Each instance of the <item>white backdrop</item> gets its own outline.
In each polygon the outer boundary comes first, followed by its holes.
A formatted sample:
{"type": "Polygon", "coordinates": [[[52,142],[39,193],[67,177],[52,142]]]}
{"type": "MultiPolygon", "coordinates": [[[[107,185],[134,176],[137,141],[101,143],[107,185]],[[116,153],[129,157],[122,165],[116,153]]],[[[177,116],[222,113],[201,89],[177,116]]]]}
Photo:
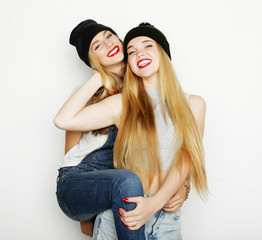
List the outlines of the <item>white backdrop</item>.
{"type": "Polygon", "coordinates": [[[102,0],[96,1],[38,0],[1,0],[0,5],[0,65],[1,92],[0,97],[1,122],[0,127],[1,168],[0,181],[0,240],[56,240],[89,239],[80,233],[79,224],[65,217],[58,207],[55,196],[57,160],[63,157],[64,143],[64,132],[55,128],[52,121],[57,111],[76,85],[83,83],[90,76],[90,71],[79,59],[74,48],[68,44],[69,34],[75,25],[88,18],[92,18],[113,28],[123,38],[128,30],[143,21],[148,21],[163,31],[166,35],[171,45],[174,66],[185,91],[203,96],[207,103],[206,129],[204,139],[210,196],[207,202],[202,202],[196,194],[191,193],[189,200],[183,206],[183,240],[262,240],[261,220],[262,210],[261,206],[262,198],[261,188],[262,132],[261,96],[262,84],[262,4],[260,0],[194,0],[180,1],[102,0]]]}

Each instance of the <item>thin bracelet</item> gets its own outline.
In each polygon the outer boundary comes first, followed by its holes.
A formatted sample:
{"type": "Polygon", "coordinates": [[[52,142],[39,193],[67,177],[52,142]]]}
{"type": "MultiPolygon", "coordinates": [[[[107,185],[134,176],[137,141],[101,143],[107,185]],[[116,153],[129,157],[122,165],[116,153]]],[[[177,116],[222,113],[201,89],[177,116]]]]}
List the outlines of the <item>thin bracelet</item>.
{"type": "Polygon", "coordinates": [[[184,186],[186,191],[186,195],[185,202],[187,200],[189,196],[190,188],[187,184],[184,184],[184,186]]]}

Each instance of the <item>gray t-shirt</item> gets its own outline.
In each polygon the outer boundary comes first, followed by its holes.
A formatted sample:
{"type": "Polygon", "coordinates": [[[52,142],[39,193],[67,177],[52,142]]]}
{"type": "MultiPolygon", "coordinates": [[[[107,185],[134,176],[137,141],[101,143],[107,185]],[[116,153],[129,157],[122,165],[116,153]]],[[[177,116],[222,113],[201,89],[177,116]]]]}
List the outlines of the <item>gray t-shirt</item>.
{"type": "MultiPolygon", "coordinates": [[[[158,141],[159,141],[161,165],[162,171],[168,171],[172,162],[172,161],[177,149],[177,141],[175,133],[175,129],[171,119],[170,118],[168,113],[166,110],[166,119],[167,121],[165,123],[164,117],[162,113],[162,109],[160,95],[160,90],[158,89],[150,89],[146,88],[147,93],[151,97],[153,104],[155,119],[155,123],[158,135],[158,141]]],[[[188,94],[186,94],[187,99],[188,98],[188,94]]]]}

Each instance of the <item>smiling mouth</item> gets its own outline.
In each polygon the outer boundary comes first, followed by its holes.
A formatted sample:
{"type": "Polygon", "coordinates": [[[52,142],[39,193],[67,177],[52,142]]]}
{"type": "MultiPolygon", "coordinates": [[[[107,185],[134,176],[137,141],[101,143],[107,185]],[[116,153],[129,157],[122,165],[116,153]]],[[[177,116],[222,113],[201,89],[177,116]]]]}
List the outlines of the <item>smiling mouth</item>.
{"type": "Polygon", "coordinates": [[[141,59],[139,62],[138,60],[137,67],[141,69],[144,68],[150,64],[151,64],[152,60],[147,58],[145,59],[141,59]]]}
{"type": "Polygon", "coordinates": [[[112,57],[119,53],[120,50],[118,46],[115,46],[113,49],[108,52],[107,57],[112,57]]]}

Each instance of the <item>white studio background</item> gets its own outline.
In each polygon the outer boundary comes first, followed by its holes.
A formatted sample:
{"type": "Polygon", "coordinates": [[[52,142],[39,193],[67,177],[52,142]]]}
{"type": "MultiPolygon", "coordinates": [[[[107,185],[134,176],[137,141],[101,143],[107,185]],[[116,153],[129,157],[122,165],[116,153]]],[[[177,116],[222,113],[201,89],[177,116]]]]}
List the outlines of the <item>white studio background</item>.
{"type": "Polygon", "coordinates": [[[261,97],[262,83],[262,4],[260,0],[189,0],[183,1],[173,0],[167,1],[109,0],[91,1],[77,0],[73,1],[63,0],[22,0],[0,0],[0,35],[1,90],[0,101],[1,116],[0,133],[1,163],[0,186],[0,240],[56,240],[89,239],[80,233],[79,223],[74,222],[63,215],[56,202],[55,193],[57,172],[56,167],[58,159],[63,158],[64,144],[64,132],[55,128],[52,121],[54,116],[75,86],[84,82],[90,75],[90,71],[79,59],[74,48],[68,44],[69,34],[75,25],[88,18],[92,18],[113,28],[123,38],[126,32],[143,21],[148,21],[163,31],[170,42],[175,69],[185,91],[203,96],[207,103],[206,127],[204,141],[206,152],[206,163],[210,193],[208,200],[204,203],[193,191],[183,207],[182,230],[185,240],[262,240],[261,218],[262,212],[261,174],[262,164],[262,128],[261,97]]]}

